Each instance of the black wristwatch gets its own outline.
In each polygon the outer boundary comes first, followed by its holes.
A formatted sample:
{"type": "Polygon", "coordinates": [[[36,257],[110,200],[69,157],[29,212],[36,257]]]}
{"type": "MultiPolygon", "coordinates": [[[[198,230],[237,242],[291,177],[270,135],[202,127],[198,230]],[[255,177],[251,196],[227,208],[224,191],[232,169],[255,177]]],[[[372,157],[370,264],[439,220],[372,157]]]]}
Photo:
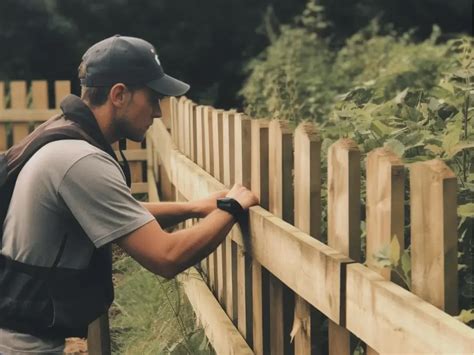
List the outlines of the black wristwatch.
{"type": "Polygon", "coordinates": [[[238,201],[232,198],[226,197],[224,198],[218,198],[217,201],[217,206],[218,208],[232,214],[237,220],[245,211],[238,201]]]}

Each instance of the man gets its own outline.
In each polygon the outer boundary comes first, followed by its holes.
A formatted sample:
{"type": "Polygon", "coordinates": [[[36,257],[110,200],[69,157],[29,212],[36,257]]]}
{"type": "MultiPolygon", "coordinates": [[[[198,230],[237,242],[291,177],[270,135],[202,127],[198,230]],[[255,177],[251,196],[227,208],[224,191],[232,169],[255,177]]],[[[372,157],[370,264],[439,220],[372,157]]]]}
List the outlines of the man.
{"type": "Polygon", "coordinates": [[[114,158],[110,145],[121,138],[142,141],[154,118],[161,116],[159,100],[163,97],[183,95],[190,86],[165,74],[153,46],[142,39],[117,35],[97,43],[86,52],[79,68],[82,90],[81,99],[71,94],[61,104],[63,115],[45,125],[68,124],[68,120],[74,120],[85,129],[84,139],[61,139],[46,144],[36,151],[23,167],[17,177],[3,227],[1,254],[3,263],[0,267],[0,354],[62,353],[66,336],[83,336],[88,323],[105,312],[112,301],[110,245],[116,243],[143,266],[155,274],[170,278],[206,257],[221,243],[241,213],[258,202],[256,196],[243,186],[236,185],[229,191],[221,191],[203,200],[184,203],[140,203],[133,198],[126,183],[127,174],[114,158]],[[169,233],[162,229],[192,217],[204,218],[192,228],[169,233]],[[223,201],[217,208],[217,200],[224,197],[231,199],[223,201]]]}

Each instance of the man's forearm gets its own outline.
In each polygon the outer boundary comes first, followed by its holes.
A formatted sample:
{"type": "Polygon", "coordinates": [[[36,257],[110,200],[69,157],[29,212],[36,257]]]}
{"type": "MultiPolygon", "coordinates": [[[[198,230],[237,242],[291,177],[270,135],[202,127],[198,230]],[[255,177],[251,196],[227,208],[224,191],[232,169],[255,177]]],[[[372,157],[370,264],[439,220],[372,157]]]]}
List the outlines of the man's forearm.
{"type": "Polygon", "coordinates": [[[200,216],[194,203],[188,202],[160,202],[156,203],[141,203],[157,220],[160,225],[163,229],[170,227],[186,220],[190,218],[196,218],[200,217],[200,216]]]}

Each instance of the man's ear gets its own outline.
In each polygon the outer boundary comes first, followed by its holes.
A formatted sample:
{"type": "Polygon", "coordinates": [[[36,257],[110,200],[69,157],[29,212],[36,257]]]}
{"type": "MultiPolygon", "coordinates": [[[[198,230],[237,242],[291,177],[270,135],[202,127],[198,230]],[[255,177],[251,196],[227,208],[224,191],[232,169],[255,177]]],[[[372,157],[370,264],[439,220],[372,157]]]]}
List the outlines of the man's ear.
{"type": "Polygon", "coordinates": [[[109,94],[109,100],[110,98],[112,104],[117,107],[120,108],[125,106],[129,101],[131,97],[131,93],[123,83],[117,83],[111,87],[109,94]]]}

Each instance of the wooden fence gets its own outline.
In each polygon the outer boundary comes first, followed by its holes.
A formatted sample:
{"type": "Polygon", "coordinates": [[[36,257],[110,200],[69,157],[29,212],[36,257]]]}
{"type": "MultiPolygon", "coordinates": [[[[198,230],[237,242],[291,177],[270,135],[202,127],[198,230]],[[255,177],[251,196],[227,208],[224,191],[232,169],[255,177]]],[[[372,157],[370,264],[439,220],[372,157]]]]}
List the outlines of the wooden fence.
{"type": "MultiPolygon", "coordinates": [[[[251,119],[240,113],[198,105],[184,97],[169,99],[163,102],[163,120],[156,121],[149,132],[148,143],[160,195],[167,200],[191,200],[200,198],[238,182],[250,188],[260,197],[261,206],[250,208],[249,223],[234,227],[227,239],[202,265],[210,288],[221,307],[210,307],[208,290],[194,286],[197,275],[196,271],[180,276],[187,293],[216,351],[221,354],[244,353],[267,354],[321,354],[321,344],[327,342],[330,354],[349,354],[354,348],[355,335],[365,343],[369,354],[386,353],[409,354],[429,353],[474,354],[474,331],[453,317],[457,312],[457,251],[456,178],[443,162],[436,160],[409,165],[411,244],[411,292],[398,285],[400,278],[388,268],[381,268],[373,256],[384,249],[391,250],[392,259],[397,260],[404,250],[404,198],[405,166],[393,152],[380,148],[369,153],[366,162],[366,261],[361,264],[361,154],[353,140],[341,139],[329,147],[327,179],[322,182],[321,159],[321,141],[314,125],[305,122],[294,129],[284,121],[251,119]],[[328,238],[327,245],[321,242],[322,196],[326,193],[328,238]],[[322,323],[328,318],[328,339],[323,339],[322,323]]],[[[197,221],[186,222],[188,227],[197,221]]]]}
{"type": "MultiPolygon", "coordinates": [[[[294,131],[286,122],[250,119],[234,111],[224,111],[196,104],[182,96],[179,100],[173,98],[163,101],[163,120],[157,120],[148,132],[146,144],[126,143],[125,153],[131,161],[133,176],[133,193],[146,192],[151,200],[194,200],[239,182],[252,189],[260,198],[261,206],[251,207],[248,222],[234,227],[226,240],[202,265],[209,289],[194,268],[180,276],[187,295],[218,354],[321,354],[321,343],[328,342],[330,354],[350,354],[352,333],[366,343],[368,353],[446,353],[455,354],[474,353],[474,331],[451,316],[457,313],[457,284],[456,178],[440,160],[410,165],[411,243],[412,293],[389,280],[394,276],[388,269],[381,269],[372,256],[392,243],[400,254],[403,248],[405,166],[392,152],[382,149],[371,152],[367,158],[366,265],[361,264],[360,212],[360,153],[355,143],[349,140],[340,140],[330,147],[327,160],[328,172],[326,181],[322,181],[321,160],[321,141],[315,127],[308,123],[299,125],[294,131]],[[322,196],[327,193],[328,244],[321,242],[322,196]],[[321,328],[327,318],[329,339],[324,340],[321,328]],[[391,242],[395,235],[399,244],[391,242]]],[[[60,100],[70,92],[70,83],[54,82],[54,99],[49,98],[46,81],[32,81],[29,90],[26,82],[16,81],[0,85],[0,151],[6,150],[44,120],[57,113],[60,100]]],[[[90,333],[96,353],[108,353],[107,344],[103,337],[106,322],[102,319],[90,333]]],[[[187,227],[198,221],[187,221],[187,227]]]]}

